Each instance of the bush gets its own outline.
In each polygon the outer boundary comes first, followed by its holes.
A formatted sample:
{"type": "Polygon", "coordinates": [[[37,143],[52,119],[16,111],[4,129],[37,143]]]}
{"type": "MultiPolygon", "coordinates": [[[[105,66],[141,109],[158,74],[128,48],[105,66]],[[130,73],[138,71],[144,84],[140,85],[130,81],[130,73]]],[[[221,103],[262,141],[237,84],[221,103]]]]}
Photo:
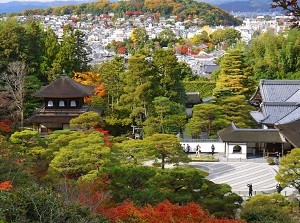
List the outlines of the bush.
{"type": "Polygon", "coordinates": [[[73,202],[72,202],[62,195],[48,188],[44,188],[34,185],[27,188],[18,188],[17,190],[8,192],[9,191],[2,191],[0,194],[0,219],[6,222],[21,222],[25,223],[34,222],[45,222],[68,223],[66,222],[75,223],[84,223],[101,222],[100,216],[95,216],[91,215],[90,210],[87,208],[73,202]]]}
{"type": "Polygon", "coordinates": [[[267,157],[267,161],[269,165],[275,165],[275,163],[274,159],[269,157],[268,159],[267,157]]]}

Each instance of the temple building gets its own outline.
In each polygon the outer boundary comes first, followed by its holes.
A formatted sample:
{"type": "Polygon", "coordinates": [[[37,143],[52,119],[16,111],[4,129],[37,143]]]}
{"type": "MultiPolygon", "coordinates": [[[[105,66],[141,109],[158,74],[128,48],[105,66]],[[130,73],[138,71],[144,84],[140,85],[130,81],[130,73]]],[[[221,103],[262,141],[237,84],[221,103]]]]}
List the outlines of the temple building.
{"type": "Polygon", "coordinates": [[[84,85],[74,80],[63,74],[61,77],[46,86],[42,86],[39,91],[32,95],[35,97],[44,99],[44,106],[36,111],[36,113],[29,117],[26,121],[36,125],[41,135],[49,134],[56,130],[70,129],[69,123],[71,119],[77,117],[81,114],[91,109],[90,105],[85,103],[84,100],[86,97],[90,97],[93,93],[95,86],[84,85]]]}

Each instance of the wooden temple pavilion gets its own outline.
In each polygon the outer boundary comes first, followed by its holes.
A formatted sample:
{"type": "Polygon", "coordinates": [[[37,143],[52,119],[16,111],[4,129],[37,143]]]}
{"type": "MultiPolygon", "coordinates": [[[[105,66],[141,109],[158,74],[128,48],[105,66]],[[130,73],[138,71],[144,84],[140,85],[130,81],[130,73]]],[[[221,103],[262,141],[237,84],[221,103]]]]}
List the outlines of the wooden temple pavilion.
{"type": "Polygon", "coordinates": [[[61,77],[46,86],[42,86],[39,91],[32,95],[35,97],[42,98],[44,99],[44,106],[36,111],[36,113],[31,116],[27,119],[28,122],[33,123],[38,126],[38,129],[41,134],[49,134],[56,130],[61,130],[70,128],[69,124],[71,119],[77,117],[90,109],[90,105],[84,103],[84,98],[92,95],[94,90],[95,86],[91,86],[82,84],[68,77],[67,75],[63,74],[61,77]]]}

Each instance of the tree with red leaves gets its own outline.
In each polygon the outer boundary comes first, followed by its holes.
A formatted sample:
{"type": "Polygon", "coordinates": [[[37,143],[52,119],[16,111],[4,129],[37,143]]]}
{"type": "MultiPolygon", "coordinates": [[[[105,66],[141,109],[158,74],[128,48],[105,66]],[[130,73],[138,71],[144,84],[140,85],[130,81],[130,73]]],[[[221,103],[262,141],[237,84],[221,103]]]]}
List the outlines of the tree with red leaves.
{"type": "Polygon", "coordinates": [[[117,207],[106,210],[102,214],[110,220],[110,222],[145,222],[150,223],[165,222],[188,223],[197,223],[201,222],[212,223],[245,223],[244,221],[236,220],[220,219],[216,219],[207,212],[202,209],[198,204],[194,203],[190,203],[184,206],[176,205],[166,201],[155,206],[147,205],[141,208],[136,206],[131,202],[126,202],[122,205],[117,207]]]}
{"type": "Polygon", "coordinates": [[[119,48],[118,54],[125,54],[126,52],[126,47],[123,47],[119,48]]]}
{"type": "Polygon", "coordinates": [[[4,121],[0,121],[0,131],[3,135],[4,132],[4,134],[11,133],[12,131],[10,124],[11,126],[11,122],[8,120],[2,120],[4,121]]]}
{"type": "Polygon", "coordinates": [[[110,142],[110,138],[109,131],[108,130],[104,130],[103,128],[96,126],[94,126],[94,128],[95,130],[100,132],[104,134],[105,145],[111,147],[112,145],[112,143],[110,142]]]}
{"type": "Polygon", "coordinates": [[[282,8],[285,12],[286,10],[286,15],[291,15],[294,17],[289,20],[292,23],[291,28],[296,28],[300,29],[300,8],[298,4],[298,0],[273,0],[272,4],[271,2],[271,7],[274,8],[282,8]]]}

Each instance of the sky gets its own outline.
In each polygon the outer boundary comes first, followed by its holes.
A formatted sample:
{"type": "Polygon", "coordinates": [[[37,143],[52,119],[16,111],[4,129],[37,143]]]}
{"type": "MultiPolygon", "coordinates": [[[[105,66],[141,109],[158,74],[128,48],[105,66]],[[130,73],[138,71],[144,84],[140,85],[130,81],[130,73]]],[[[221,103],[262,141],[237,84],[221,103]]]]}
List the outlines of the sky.
{"type": "MultiPolygon", "coordinates": [[[[32,1],[37,2],[46,2],[61,1],[69,1],[67,0],[0,0],[0,3],[5,3],[15,1],[19,1],[28,2],[32,1]]],[[[77,0],[72,0],[75,1],[77,0]]],[[[85,0],[88,1],[90,0],[85,0]]],[[[90,1],[92,2],[93,0],[90,1]]]]}

